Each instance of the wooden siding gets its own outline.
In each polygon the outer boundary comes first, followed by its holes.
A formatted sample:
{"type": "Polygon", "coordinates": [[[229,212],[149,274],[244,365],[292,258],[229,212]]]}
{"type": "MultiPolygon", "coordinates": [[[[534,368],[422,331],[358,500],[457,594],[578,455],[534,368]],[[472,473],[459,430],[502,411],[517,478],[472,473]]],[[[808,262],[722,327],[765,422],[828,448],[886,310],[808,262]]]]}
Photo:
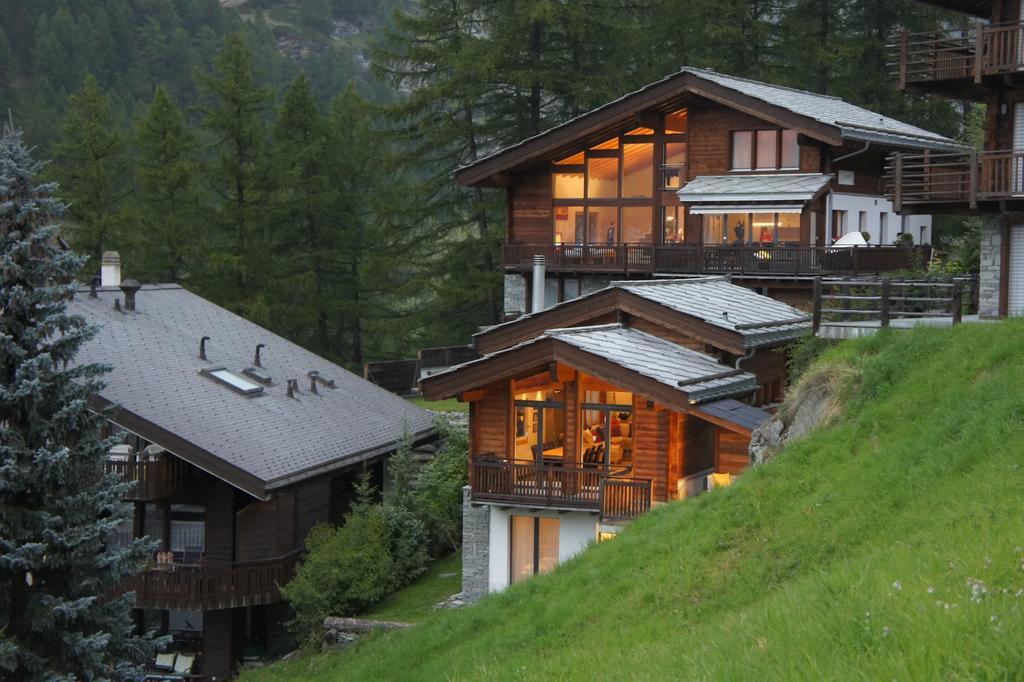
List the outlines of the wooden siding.
{"type": "Polygon", "coordinates": [[[328,522],[330,513],[330,480],[324,476],[303,483],[295,487],[295,535],[298,542],[303,543],[310,529],[319,522],[328,522]]]}
{"type": "Polygon", "coordinates": [[[665,409],[658,406],[648,407],[648,401],[640,396],[634,396],[634,471],[637,478],[652,480],[652,495],[654,501],[664,501],[668,499],[667,491],[669,424],[669,414],[665,409]]]}
{"type": "Polygon", "coordinates": [[[253,501],[237,512],[235,527],[235,553],[237,561],[242,562],[278,556],[277,545],[278,522],[280,498],[265,502],[253,501]]]}
{"type": "Polygon", "coordinates": [[[784,392],[787,378],[786,369],[786,354],[783,348],[766,348],[758,350],[751,358],[741,361],[741,368],[754,374],[760,388],[753,404],[757,405],[780,401],[784,392]]]}
{"type": "Polygon", "coordinates": [[[544,167],[535,171],[516,175],[514,191],[510,192],[510,213],[512,222],[507,233],[508,240],[526,243],[547,243],[553,240],[552,196],[552,183],[550,171],[545,163],[544,167]]]}
{"type": "Polygon", "coordinates": [[[245,608],[238,608],[203,612],[203,654],[200,659],[201,671],[206,678],[228,679],[234,676],[236,664],[241,658],[245,640],[245,608]]]}
{"type": "Polygon", "coordinates": [[[483,399],[473,402],[474,415],[471,421],[473,433],[472,454],[493,453],[501,457],[508,451],[509,443],[508,424],[510,420],[510,382],[503,381],[492,384],[485,389],[483,399]]]}
{"type": "Polygon", "coordinates": [[[212,565],[233,563],[234,556],[235,488],[224,482],[217,480],[211,480],[203,495],[205,506],[205,557],[208,564],[212,565]]]}
{"type": "Polygon", "coordinates": [[[723,429],[717,428],[717,447],[715,469],[717,473],[739,474],[749,464],[748,450],[750,438],[723,429]]]}

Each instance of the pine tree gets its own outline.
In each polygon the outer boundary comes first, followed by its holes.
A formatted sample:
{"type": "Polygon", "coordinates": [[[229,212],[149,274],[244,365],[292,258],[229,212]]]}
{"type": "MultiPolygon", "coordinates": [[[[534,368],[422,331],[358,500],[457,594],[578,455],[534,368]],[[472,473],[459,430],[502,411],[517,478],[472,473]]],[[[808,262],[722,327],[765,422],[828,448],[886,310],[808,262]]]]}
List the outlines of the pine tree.
{"type": "Polygon", "coordinates": [[[140,277],[170,282],[180,282],[196,264],[202,243],[201,212],[202,193],[197,186],[199,164],[196,158],[198,143],[179,110],[163,88],[158,88],[146,113],[136,124],[135,139],[138,153],[137,176],[137,189],[130,213],[132,219],[124,230],[124,240],[129,252],[128,258],[140,277]]]}
{"type": "Polygon", "coordinates": [[[259,302],[259,284],[256,280],[263,259],[267,254],[267,240],[261,225],[266,205],[267,164],[266,115],[272,104],[273,91],[259,83],[253,67],[252,55],[240,33],[230,35],[215,62],[215,73],[201,76],[201,85],[213,101],[204,111],[203,126],[214,138],[215,157],[209,167],[207,183],[216,196],[216,228],[212,237],[210,258],[213,280],[208,284],[217,301],[238,311],[256,312],[259,302]]]}
{"type": "Polygon", "coordinates": [[[109,248],[117,237],[120,215],[120,206],[128,191],[126,184],[128,169],[123,140],[110,112],[110,100],[100,89],[95,78],[90,75],[86,77],[80,91],[71,96],[67,115],[62,126],[62,139],[54,148],[55,159],[54,174],[61,186],[62,198],[70,204],[70,215],[74,222],[72,236],[74,245],[97,261],[105,248],[109,248]]]}
{"type": "Polygon", "coordinates": [[[417,14],[396,12],[395,27],[374,50],[374,68],[378,75],[410,95],[388,112],[396,127],[395,134],[410,166],[422,168],[423,175],[405,199],[419,210],[419,223],[431,226],[433,233],[423,235],[424,245],[430,249],[424,255],[424,287],[434,291],[425,324],[437,326],[428,334],[433,342],[459,342],[480,325],[499,322],[501,274],[497,269],[500,228],[497,218],[501,198],[477,188],[461,188],[449,177],[452,170],[484,156],[489,142],[484,133],[486,118],[481,102],[496,89],[488,69],[487,26],[477,0],[426,0],[419,5],[417,14]]]}
{"type": "Polygon", "coordinates": [[[137,664],[151,656],[154,642],[134,635],[130,614],[135,595],[108,596],[120,581],[140,571],[154,546],[141,539],[122,549],[107,548],[106,541],[117,528],[131,519],[130,507],[121,501],[128,486],[104,471],[105,453],[112,443],[100,436],[104,418],[90,410],[90,401],[101,388],[102,365],[73,365],[78,350],[94,335],[94,329],[65,309],[76,288],[73,278],[85,259],[58,247],[56,227],[49,222],[64,206],[54,197],[55,185],[36,183],[40,165],[31,159],[19,135],[8,130],[0,141],[0,248],[4,264],[0,294],[0,415],[0,606],[0,678],[22,680],[131,679],[137,664]]]}

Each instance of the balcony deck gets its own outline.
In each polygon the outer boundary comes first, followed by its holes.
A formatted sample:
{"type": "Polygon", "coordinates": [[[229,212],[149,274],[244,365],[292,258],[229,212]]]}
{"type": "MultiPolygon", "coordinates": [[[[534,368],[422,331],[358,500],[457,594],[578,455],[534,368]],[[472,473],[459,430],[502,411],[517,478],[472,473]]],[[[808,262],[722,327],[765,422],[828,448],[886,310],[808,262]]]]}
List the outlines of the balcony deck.
{"type": "Polygon", "coordinates": [[[219,566],[207,566],[174,564],[154,567],[123,582],[118,588],[117,593],[135,591],[137,608],[195,610],[211,610],[268,604],[281,601],[280,587],[293,577],[300,553],[294,552],[288,555],[271,559],[219,566]]]}
{"type": "Polygon", "coordinates": [[[1024,208],[1024,151],[1018,150],[977,151],[966,150],[961,152],[912,154],[896,153],[890,156],[883,182],[887,196],[893,201],[895,211],[910,213],[959,213],[992,212],[1024,208]]]}
{"type": "Polygon", "coordinates": [[[604,521],[622,521],[633,519],[651,508],[651,480],[630,478],[630,467],[594,467],[554,465],[484,458],[471,458],[469,476],[472,500],[478,502],[502,503],[513,506],[597,512],[604,521]]]}
{"type": "Polygon", "coordinates": [[[981,98],[986,91],[982,84],[986,78],[997,76],[1016,76],[1024,67],[1024,22],[1011,22],[991,25],[979,24],[969,27],[917,33],[899,32],[888,48],[890,57],[889,65],[900,89],[912,89],[931,93],[981,98]]]}
{"type": "Polygon", "coordinates": [[[558,273],[603,273],[628,275],[641,274],[736,274],[770,278],[779,277],[812,277],[820,275],[843,275],[876,274],[911,268],[915,263],[928,262],[930,247],[877,246],[846,248],[776,245],[711,246],[689,245],[668,245],[660,246],[629,244],[605,246],[569,244],[530,244],[506,243],[503,248],[503,264],[506,270],[528,272],[532,267],[535,255],[545,256],[547,271],[558,273]]]}
{"type": "Polygon", "coordinates": [[[105,465],[106,472],[120,475],[125,480],[135,483],[124,498],[129,501],[151,501],[161,499],[175,493],[183,487],[187,473],[187,463],[175,457],[165,454],[153,459],[143,459],[133,456],[125,460],[108,459],[105,465]]]}

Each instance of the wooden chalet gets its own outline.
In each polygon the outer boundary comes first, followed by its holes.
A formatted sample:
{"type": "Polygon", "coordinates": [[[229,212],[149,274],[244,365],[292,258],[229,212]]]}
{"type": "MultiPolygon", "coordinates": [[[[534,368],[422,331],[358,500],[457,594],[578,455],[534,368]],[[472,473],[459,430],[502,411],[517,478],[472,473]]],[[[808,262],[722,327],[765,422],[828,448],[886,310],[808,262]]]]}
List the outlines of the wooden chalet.
{"type": "Polygon", "coordinates": [[[456,396],[470,403],[470,479],[465,511],[463,591],[471,599],[552,567],[599,537],[614,534],[618,523],[630,520],[655,504],[692,495],[715,485],[726,485],[748,465],[747,449],[752,430],[770,416],[760,406],[780,399],[785,380],[785,346],[808,332],[811,318],[791,306],[733,284],[722,276],[677,280],[619,281],[602,290],[479,332],[473,341],[483,357],[421,380],[422,393],[431,400],[456,396]]]}
{"type": "Polygon", "coordinates": [[[69,308],[99,328],[99,334],[84,347],[77,361],[113,366],[95,407],[110,410],[109,432],[123,434],[123,442],[110,451],[107,468],[135,484],[128,496],[135,508],[134,519],[110,541],[116,544],[147,535],[160,543],[147,571],[123,584],[121,589],[136,592],[138,627],[173,635],[175,652],[199,655],[193,671],[206,679],[231,677],[246,650],[271,656],[290,644],[284,625],[291,617],[279,590],[293,575],[307,532],[318,522],[339,521],[349,507],[354,479],[367,466],[381,482],[384,458],[395,450],[405,433],[419,441],[433,436],[432,416],[400,398],[176,285],[139,285],[130,279],[119,284],[118,267],[110,277],[105,256],[103,287],[80,290],[69,308]]]}
{"type": "Polygon", "coordinates": [[[546,261],[545,306],[606,285],[611,278],[688,274],[732,274],[735,280],[780,296],[799,291],[792,300],[806,301],[811,276],[886,272],[910,265],[911,250],[893,245],[905,233],[918,245],[930,243],[930,217],[896,215],[880,186],[886,155],[894,150],[948,152],[957,148],[950,139],[830,97],[685,66],[677,73],[543,133],[496,152],[456,172],[456,180],[464,185],[504,188],[507,208],[503,262],[506,272],[506,315],[532,311],[532,283],[524,277],[539,255],[546,261]],[[841,249],[830,247],[840,237],[855,230],[870,234],[869,248],[841,249]]]}
{"type": "Polygon", "coordinates": [[[902,90],[986,104],[983,149],[935,150],[893,154],[888,170],[887,189],[897,210],[906,216],[921,214],[971,214],[986,217],[982,235],[981,315],[989,317],[1024,314],[1024,4],[1016,0],[946,0],[929,4],[962,12],[965,16],[959,25],[928,33],[897,33],[890,48],[893,75],[902,90]]]}

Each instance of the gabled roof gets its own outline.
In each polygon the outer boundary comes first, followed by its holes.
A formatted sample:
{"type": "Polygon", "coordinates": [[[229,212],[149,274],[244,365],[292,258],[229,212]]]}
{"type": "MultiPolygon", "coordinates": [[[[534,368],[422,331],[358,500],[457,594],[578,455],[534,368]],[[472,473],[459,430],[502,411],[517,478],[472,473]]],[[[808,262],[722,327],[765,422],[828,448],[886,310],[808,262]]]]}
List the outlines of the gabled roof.
{"type": "Polygon", "coordinates": [[[99,288],[97,299],[81,290],[70,305],[70,312],[99,327],[98,335],[82,348],[77,362],[112,364],[100,399],[118,406],[113,421],[254,496],[265,499],[272,490],[393,450],[406,431],[416,440],[433,433],[433,416],[399,397],[269,331],[175,285],[146,285],[136,294],[136,312],[115,312],[112,301],[122,293],[114,288],[99,288]],[[237,373],[252,365],[257,343],[264,343],[261,365],[273,382],[254,395],[243,395],[199,372],[221,366],[237,373]],[[315,395],[310,392],[311,370],[334,386],[319,385],[315,395]],[[288,379],[298,379],[299,390],[292,399],[286,396],[288,379]],[[210,336],[206,346],[208,361],[198,359],[200,337],[210,336]]]}
{"type": "Polygon", "coordinates": [[[661,402],[687,409],[692,405],[720,398],[748,394],[758,389],[755,375],[719,363],[715,358],[646,333],[617,324],[551,330],[536,337],[421,380],[421,389],[428,398],[442,398],[477,389],[489,383],[515,376],[553,362],[560,362],[661,402]]]}
{"type": "Polygon", "coordinates": [[[710,70],[684,66],[678,72],[541,133],[499,150],[455,171],[455,180],[466,185],[490,184],[496,175],[565,153],[590,140],[596,141],[614,128],[629,124],[640,110],[668,107],[686,95],[701,97],[799,131],[826,144],[838,146],[846,142],[863,143],[869,142],[896,148],[952,150],[958,147],[956,142],[946,137],[846,102],[838,98],[718,73],[710,70]]]}
{"type": "Polygon", "coordinates": [[[740,433],[749,437],[754,430],[773,416],[763,409],[742,403],[733,399],[722,399],[699,406],[697,410],[698,415],[710,421],[717,423],[730,430],[740,433]]]}
{"type": "Polygon", "coordinates": [[[614,281],[607,287],[508,322],[483,329],[473,337],[480,351],[494,350],[491,339],[507,339],[514,343],[533,337],[551,327],[563,326],[619,310],[633,311],[642,301],[657,307],[647,317],[664,326],[732,353],[740,354],[749,349],[780,344],[803,336],[810,329],[811,317],[793,306],[759,294],[748,288],[732,284],[725,276],[691,278],[614,281]]]}
{"type": "Polygon", "coordinates": [[[760,174],[753,173],[706,176],[698,176],[676,192],[683,203],[700,202],[724,202],[728,203],[743,202],[785,201],[805,203],[814,199],[827,188],[833,176],[820,173],[760,174]]]}

